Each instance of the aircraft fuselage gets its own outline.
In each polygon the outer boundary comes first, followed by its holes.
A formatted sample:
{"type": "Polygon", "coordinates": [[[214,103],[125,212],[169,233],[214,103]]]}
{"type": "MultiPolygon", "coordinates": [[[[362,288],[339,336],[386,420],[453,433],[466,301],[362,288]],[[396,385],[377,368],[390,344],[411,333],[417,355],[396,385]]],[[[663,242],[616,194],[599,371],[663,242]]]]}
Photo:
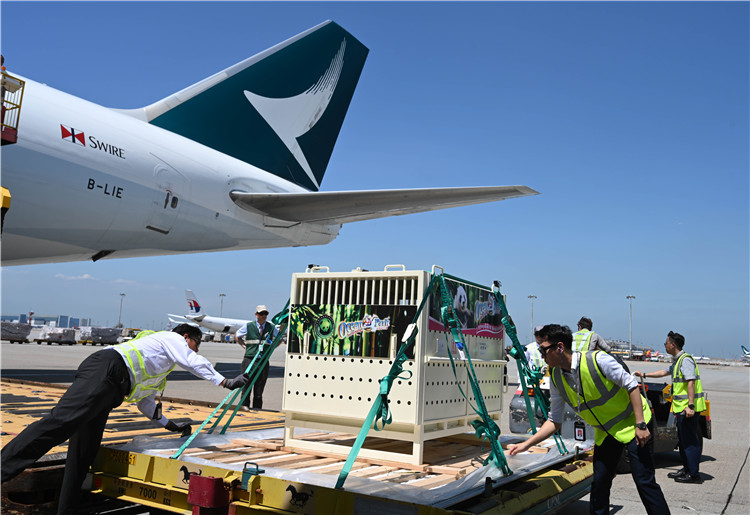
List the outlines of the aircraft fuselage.
{"type": "Polygon", "coordinates": [[[98,254],[115,258],[195,252],[327,244],[337,236],[340,225],[285,222],[241,209],[229,197],[232,190],[263,193],[306,192],[303,188],[211,148],[123,113],[81,99],[25,78],[26,83],[17,144],[2,146],[2,184],[11,191],[12,205],[5,218],[2,237],[2,260],[4,265],[86,260],[98,254]]]}

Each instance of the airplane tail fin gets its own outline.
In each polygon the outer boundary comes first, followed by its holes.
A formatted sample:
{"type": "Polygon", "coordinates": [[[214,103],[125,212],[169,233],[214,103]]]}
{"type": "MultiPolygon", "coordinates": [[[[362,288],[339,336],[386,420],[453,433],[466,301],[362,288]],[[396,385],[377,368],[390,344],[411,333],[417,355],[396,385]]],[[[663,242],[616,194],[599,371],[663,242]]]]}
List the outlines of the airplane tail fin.
{"type": "Polygon", "coordinates": [[[741,345],[742,350],[745,355],[750,355],[750,352],[745,346],[741,345]]]}
{"type": "Polygon", "coordinates": [[[124,112],[213,148],[310,190],[318,191],[369,50],[341,27],[332,21],[327,21],[245,60],[173,95],[144,108],[124,112]]]}
{"type": "Polygon", "coordinates": [[[192,290],[185,290],[186,298],[188,305],[190,315],[196,316],[203,315],[202,310],[197,298],[192,290]]]}

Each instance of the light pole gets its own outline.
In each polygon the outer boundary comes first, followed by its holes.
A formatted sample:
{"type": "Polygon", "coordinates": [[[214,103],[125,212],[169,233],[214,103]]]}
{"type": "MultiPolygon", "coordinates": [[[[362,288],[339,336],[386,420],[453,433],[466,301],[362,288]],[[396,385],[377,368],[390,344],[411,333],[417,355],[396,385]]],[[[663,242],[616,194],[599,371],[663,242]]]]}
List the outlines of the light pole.
{"type": "Polygon", "coordinates": [[[120,307],[117,326],[118,328],[122,328],[121,320],[122,310],[123,300],[126,295],[125,293],[119,293],[121,299],[120,302],[120,307]]]}
{"type": "Polygon", "coordinates": [[[533,306],[534,300],[538,297],[534,295],[529,295],[528,297],[531,301],[531,337],[530,342],[534,342],[535,341],[534,332],[534,313],[533,306]]]}
{"type": "Polygon", "coordinates": [[[221,293],[219,294],[220,300],[220,317],[224,316],[223,315],[223,298],[227,295],[223,293],[221,293]]]}
{"type": "Polygon", "coordinates": [[[625,298],[629,300],[629,359],[632,359],[632,300],[636,298],[635,296],[629,295],[625,298]]]}

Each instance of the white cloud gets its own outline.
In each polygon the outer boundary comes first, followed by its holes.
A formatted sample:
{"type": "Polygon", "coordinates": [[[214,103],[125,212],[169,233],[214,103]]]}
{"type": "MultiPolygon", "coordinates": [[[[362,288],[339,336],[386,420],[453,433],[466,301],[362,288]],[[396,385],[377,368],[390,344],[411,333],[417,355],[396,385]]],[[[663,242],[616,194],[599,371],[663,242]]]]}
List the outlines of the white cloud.
{"type": "Polygon", "coordinates": [[[59,279],[68,280],[98,280],[89,274],[84,274],[76,276],[67,276],[63,274],[59,273],[54,275],[54,277],[59,279]]]}
{"type": "Polygon", "coordinates": [[[132,280],[124,279],[120,278],[113,281],[113,283],[118,284],[136,284],[136,281],[132,280]]]}

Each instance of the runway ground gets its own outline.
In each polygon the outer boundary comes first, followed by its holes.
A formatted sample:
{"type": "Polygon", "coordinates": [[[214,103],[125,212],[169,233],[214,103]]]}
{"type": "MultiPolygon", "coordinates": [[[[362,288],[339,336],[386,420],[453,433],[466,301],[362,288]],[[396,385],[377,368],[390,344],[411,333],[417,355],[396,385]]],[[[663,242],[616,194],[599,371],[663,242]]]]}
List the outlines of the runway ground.
{"type": "MultiPolygon", "coordinates": [[[[679,484],[668,478],[666,473],[680,469],[681,465],[678,451],[656,454],[657,480],[664,492],[673,514],[750,514],[750,476],[748,458],[750,451],[750,368],[741,366],[700,365],[702,382],[711,402],[711,414],[713,438],[705,441],[701,469],[704,480],[703,485],[679,484]]],[[[63,384],[71,384],[78,365],[85,357],[102,348],[82,345],[64,346],[40,344],[12,344],[4,340],[0,348],[0,373],[2,377],[63,384]]],[[[225,389],[212,386],[187,372],[176,369],[171,376],[164,396],[213,402],[219,402],[228,394],[225,389]]],[[[207,357],[219,372],[229,377],[239,374],[242,351],[236,344],[206,342],[201,345],[201,354],[207,357]]],[[[627,475],[618,475],[614,481],[611,493],[612,514],[625,515],[641,515],[644,511],[631,477],[627,475]]],[[[281,345],[272,355],[270,375],[264,397],[264,409],[280,410],[282,406],[283,378],[285,345],[281,345]]],[[[588,495],[565,510],[566,514],[582,515],[588,512],[588,495]]],[[[666,364],[627,362],[632,370],[654,371],[664,368],[666,364]]],[[[502,415],[500,427],[503,432],[509,432],[507,412],[502,415]]],[[[517,384],[515,364],[511,363],[509,369],[509,381],[517,384]]],[[[515,388],[510,387],[504,405],[509,403],[515,388]]]]}

